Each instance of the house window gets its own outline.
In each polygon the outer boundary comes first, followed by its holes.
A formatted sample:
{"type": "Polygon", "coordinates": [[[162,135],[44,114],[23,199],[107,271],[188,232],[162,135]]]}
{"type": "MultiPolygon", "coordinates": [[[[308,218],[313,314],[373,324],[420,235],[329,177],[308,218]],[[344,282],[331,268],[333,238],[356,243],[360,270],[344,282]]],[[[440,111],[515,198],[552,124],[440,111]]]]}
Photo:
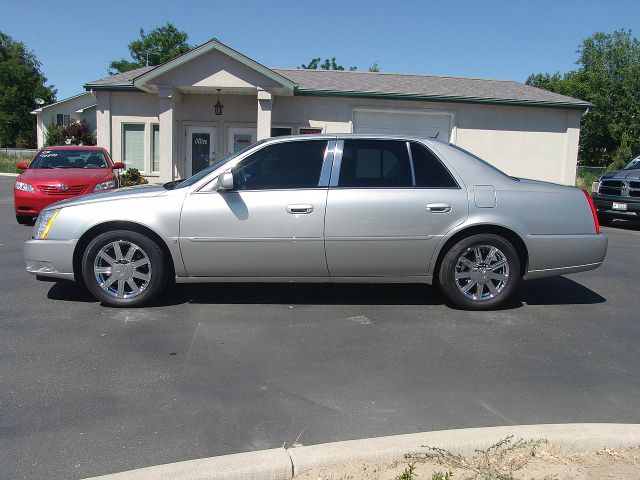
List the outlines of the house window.
{"type": "Polygon", "coordinates": [[[291,135],[292,133],[292,128],[290,127],[272,127],[271,130],[271,137],[275,137],[282,136],[291,135]]]}
{"type": "Polygon", "coordinates": [[[122,124],[123,132],[123,153],[122,157],[126,168],[135,168],[142,172],[144,169],[144,144],[145,124],[122,124]]]}
{"type": "Polygon", "coordinates": [[[300,135],[313,134],[321,134],[322,132],[322,128],[314,128],[302,127],[300,128],[299,129],[299,133],[300,135]]]}
{"type": "Polygon", "coordinates": [[[152,143],[151,147],[152,157],[152,172],[159,172],[160,143],[159,130],[159,124],[152,124],[152,137],[151,141],[152,143]]]}
{"type": "Polygon", "coordinates": [[[66,114],[56,114],[56,125],[60,126],[65,127],[69,126],[70,122],[70,115],[66,114]]]}

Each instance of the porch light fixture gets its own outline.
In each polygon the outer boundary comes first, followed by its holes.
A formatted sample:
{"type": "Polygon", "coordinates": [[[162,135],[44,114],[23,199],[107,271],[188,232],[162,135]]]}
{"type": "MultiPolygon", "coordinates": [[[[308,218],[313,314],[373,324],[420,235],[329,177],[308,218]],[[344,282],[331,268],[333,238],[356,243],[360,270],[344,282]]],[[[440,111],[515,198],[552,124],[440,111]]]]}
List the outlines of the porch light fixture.
{"type": "Polygon", "coordinates": [[[218,93],[218,100],[214,107],[215,115],[218,116],[222,115],[223,110],[224,106],[221,104],[220,99],[220,93],[221,89],[217,89],[218,93]]]}

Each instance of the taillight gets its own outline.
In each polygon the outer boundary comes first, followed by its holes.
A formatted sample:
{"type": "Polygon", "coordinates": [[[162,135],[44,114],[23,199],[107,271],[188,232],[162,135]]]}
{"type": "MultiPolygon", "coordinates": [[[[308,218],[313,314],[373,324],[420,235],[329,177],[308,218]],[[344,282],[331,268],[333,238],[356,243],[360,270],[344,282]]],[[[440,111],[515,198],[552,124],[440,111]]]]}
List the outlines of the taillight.
{"type": "Polygon", "coordinates": [[[598,234],[600,233],[600,226],[595,206],[592,199],[590,195],[585,189],[581,189],[585,196],[587,200],[591,210],[594,222],[595,229],[595,233],[598,234]]]}

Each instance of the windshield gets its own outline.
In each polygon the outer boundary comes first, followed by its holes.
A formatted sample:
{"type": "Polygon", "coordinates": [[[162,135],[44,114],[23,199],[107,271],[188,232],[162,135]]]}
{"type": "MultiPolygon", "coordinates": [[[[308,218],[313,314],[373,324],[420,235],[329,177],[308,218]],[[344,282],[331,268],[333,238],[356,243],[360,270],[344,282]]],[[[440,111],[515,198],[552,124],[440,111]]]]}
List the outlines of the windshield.
{"type": "Polygon", "coordinates": [[[174,189],[184,188],[192,185],[212,172],[248,150],[266,141],[266,139],[252,144],[213,164],[194,175],[193,176],[178,183],[174,187],[174,182],[165,183],[165,188],[174,189]]]}
{"type": "Polygon", "coordinates": [[[624,170],[640,169],[640,155],[639,155],[629,162],[623,169],[624,170]]]}
{"type": "Polygon", "coordinates": [[[31,169],[77,168],[90,169],[105,169],[110,167],[102,152],[97,150],[75,150],[71,149],[67,150],[45,150],[41,151],[31,163],[29,167],[31,169]]]}

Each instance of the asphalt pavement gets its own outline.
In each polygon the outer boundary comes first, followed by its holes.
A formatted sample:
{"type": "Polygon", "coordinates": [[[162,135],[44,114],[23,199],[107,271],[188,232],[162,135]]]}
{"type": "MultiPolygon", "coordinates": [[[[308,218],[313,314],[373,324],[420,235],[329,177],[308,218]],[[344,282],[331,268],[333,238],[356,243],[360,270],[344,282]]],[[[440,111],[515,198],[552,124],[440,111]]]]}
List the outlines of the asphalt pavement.
{"type": "Polygon", "coordinates": [[[640,333],[639,258],[640,224],[615,221],[612,227],[602,229],[609,235],[609,251],[604,265],[595,271],[523,283],[513,306],[497,312],[466,312],[449,309],[436,289],[419,285],[262,285],[234,284],[176,285],[156,306],[140,309],[111,309],[102,306],[71,283],[43,283],[24,272],[21,248],[33,230],[14,221],[11,177],[0,177],[0,479],[75,479],[158,464],[301,443],[305,445],[360,438],[456,428],[524,424],[589,422],[640,423],[640,333]]]}

